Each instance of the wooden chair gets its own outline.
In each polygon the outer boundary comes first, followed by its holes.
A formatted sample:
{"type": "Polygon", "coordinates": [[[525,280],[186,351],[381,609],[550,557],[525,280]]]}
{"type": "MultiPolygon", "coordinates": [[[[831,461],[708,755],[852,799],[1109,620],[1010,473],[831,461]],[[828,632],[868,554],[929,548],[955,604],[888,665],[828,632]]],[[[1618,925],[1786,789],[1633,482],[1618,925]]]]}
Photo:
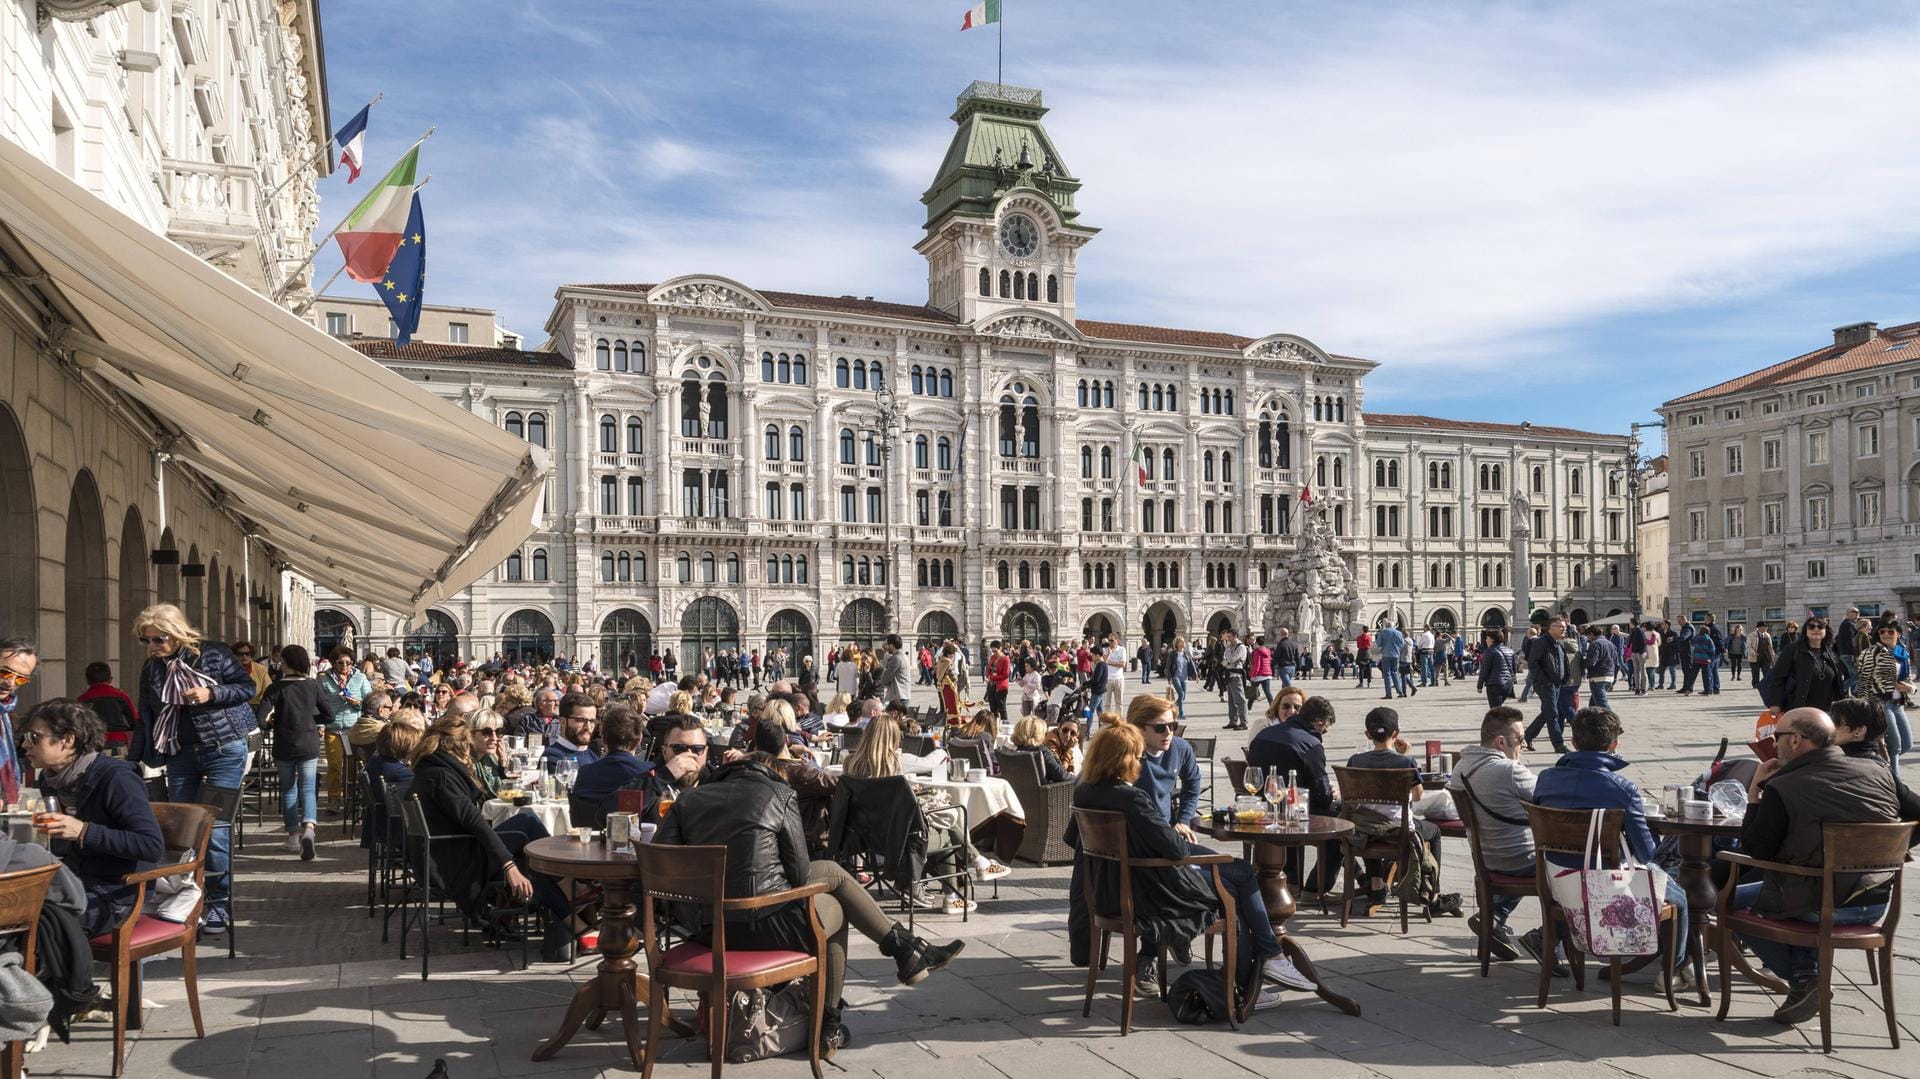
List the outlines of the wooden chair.
{"type": "MultiPolygon", "coordinates": [[[[1092,871],[1083,874],[1085,898],[1093,930],[1100,932],[1099,947],[1089,963],[1082,1017],[1090,1016],[1096,980],[1107,964],[1113,933],[1121,934],[1123,947],[1122,1037],[1130,1033],[1137,970],[1138,944],[1131,874],[1137,869],[1177,869],[1187,867],[1206,867],[1223,914],[1207,931],[1210,936],[1217,929],[1223,940],[1223,971],[1226,998],[1231,1002],[1228,1020],[1234,1030],[1245,1016],[1254,995],[1250,991],[1244,1001],[1236,994],[1237,954],[1237,903],[1222,881],[1219,866],[1233,863],[1232,855],[1217,853],[1188,856],[1182,859],[1133,858],[1129,852],[1125,817],[1120,813],[1080,808],[1073,810],[1078,826],[1081,853],[1089,860],[1100,859],[1117,863],[1119,911],[1103,915],[1097,902],[1092,871]]],[[[1165,941],[1157,942],[1159,969],[1165,972],[1165,941]]],[[[1163,979],[1163,1000],[1167,988],[1163,979]]]]}
{"type": "MultiPolygon", "coordinates": [[[[1567,915],[1554,899],[1549,884],[1550,874],[1564,867],[1551,864],[1548,855],[1559,854],[1577,861],[1585,857],[1592,810],[1552,808],[1526,803],[1535,848],[1536,882],[1541,901],[1543,920],[1538,1006],[1545,1008],[1552,979],[1556,934],[1567,915]]],[[[1661,959],[1666,999],[1671,1012],[1679,1009],[1673,990],[1673,971],[1684,930],[1676,907],[1658,896],[1660,925],[1666,929],[1667,945],[1661,959]]],[[[1603,811],[1598,853],[1602,868],[1620,865],[1624,811],[1611,809],[1603,811]]],[[[1611,987],[1613,1025],[1620,1025],[1623,960],[1611,957],[1608,962],[1611,987]]],[[[1585,955],[1576,948],[1569,932],[1566,947],[1577,989],[1584,990],[1585,955]]]]}
{"type": "Polygon", "coordinates": [[[1717,920],[1721,1002],[1717,1020],[1726,1019],[1731,1001],[1734,934],[1741,934],[1793,946],[1818,949],[1821,1040],[1823,1051],[1831,1054],[1831,984],[1835,949],[1862,950],[1868,953],[1869,967],[1881,987],[1890,1040],[1896,1050],[1900,1045],[1894,998],[1893,948],[1901,911],[1903,871],[1914,823],[1823,824],[1823,865],[1815,869],[1762,860],[1733,851],[1721,851],[1719,857],[1738,866],[1818,879],[1822,884],[1819,922],[1770,917],[1731,907],[1734,889],[1731,884],[1720,891],[1717,920]],[[1892,872],[1892,888],[1886,912],[1878,925],[1835,925],[1836,875],[1892,872]]]}
{"type": "Polygon", "coordinates": [[[183,923],[167,921],[142,913],[149,883],[168,877],[187,876],[204,890],[206,855],[217,813],[211,806],[182,803],[158,803],[151,807],[164,839],[165,859],[153,869],[124,876],[123,883],[136,889],[126,918],[112,930],[90,940],[92,959],[109,964],[114,1010],[114,1049],[112,1075],[119,1078],[124,1068],[126,1030],[142,1028],[143,1020],[141,1004],[141,959],[178,950],[182,955],[183,975],[197,1038],[205,1035],[197,994],[196,937],[205,906],[204,892],[183,923]]]}
{"type": "Polygon", "coordinates": [[[1042,784],[1038,754],[1033,751],[996,751],[1003,777],[1012,787],[1025,813],[1025,828],[1016,858],[1042,866],[1071,863],[1074,849],[1064,841],[1065,823],[1072,811],[1072,798],[1076,783],[1072,778],[1051,784],[1042,784]]]}
{"type": "Polygon", "coordinates": [[[826,935],[815,908],[814,897],[831,890],[825,882],[811,883],[776,893],[748,898],[725,897],[726,847],[718,846],[689,847],[659,844],[635,844],[642,890],[641,933],[650,975],[646,1046],[641,1079],[649,1079],[658,1053],[661,1028],[667,1020],[667,989],[674,988],[702,992],[713,1079],[719,1079],[724,1069],[730,997],[734,991],[769,987],[801,978],[813,979],[808,1036],[809,1062],[814,1079],[821,1079],[820,1028],[825,1009],[826,935]],[[727,914],[765,909],[803,900],[813,939],[812,951],[728,949],[727,914]],[[656,900],[699,906],[712,936],[709,946],[690,941],[663,948],[661,925],[669,915],[656,909],[656,900]]]}
{"type": "MultiPolygon", "coordinates": [[[[1334,766],[1334,771],[1342,797],[1338,815],[1343,819],[1354,820],[1356,811],[1366,806],[1382,815],[1390,815],[1389,808],[1397,806],[1398,826],[1396,835],[1360,843],[1361,833],[1355,832],[1346,852],[1345,881],[1340,915],[1341,927],[1347,928],[1356,879],[1366,879],[1366,862],[1370,860],[1391,860],[1386,886],[1391,891],[1396,879],[1408,873],[1413,850],[1413,820],[1410,802],[1412,792],[1419,789],[1418,772],[1408,769],[1363,769],[1334,766]]],[[[1403,894],[1400,900],[1400,932],[1407,933],[1409,926],[1409,905],[1403,894]]],[[[1428,924],[1432,921],[1431,909],[1424,910],[1428,924]]]]}
{"type": "Polygon", "coordinates": [[[1492,899],[1497,896],[1538,897],[1542,894],[1537,874],[1513,875],[1493,871],[1487,865],[1482,850],[1477,813],[1482,812],[1469,791],[1462,789],[1452,791],[1468,843],[1473,870],[1476,906],[1480,922],[1477,951],[1482,977],[1489,976],[1491,957],[1491,939],[1496,927],[1492,914],[1492,899]]]}
{"type": "MultiPolygon", "coordinates": [[[[53,878],[62,867],[58,861],[42,866],[0,875],[0,936],[17,936],[22,958],[22,968],[29,974],[35,973],[38,920],[53,878]]],[[[11,1040],[0,1047],[0,1076],[4,1079],[21,1079],[25,1053],[25,1040],[11,1040]]]]}

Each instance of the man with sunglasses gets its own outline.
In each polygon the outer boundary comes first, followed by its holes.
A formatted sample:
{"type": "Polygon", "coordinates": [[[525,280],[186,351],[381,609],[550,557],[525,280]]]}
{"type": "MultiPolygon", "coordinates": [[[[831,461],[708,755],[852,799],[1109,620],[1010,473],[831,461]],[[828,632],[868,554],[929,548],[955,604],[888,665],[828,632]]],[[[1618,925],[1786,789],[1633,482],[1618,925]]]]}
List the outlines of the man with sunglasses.
{"type": "MultiPolygon", "coordinates": [[[[1888,823],[1900,821],[1898,789],[1890,770],[1877,760],[1848,756],[1835,744],[1835,726],[1824,710],[1802,707],[1782,714],[1775,728],[1776,759],[1762,762],[1749,786],[1749,807],[1742,825],[1740,850],[1756,859],[1818,870],[1824,863],[1824,825],[1828,823],[1888,823]]],[[[1789,983],[1788,996],[1774,1014],[1775,1021],[1791,1025],[1813,1018],[1821,1010],[1818,951],[1746,936],[1738,936],[1772,973],[1789,983]]],[[[1812,924],[1821,919],[1821,878],[1765,871],[1762,880],[1739,885],[1732,900],[1732,908],[1812,924]]],[[[1834,925],[1878,924],[1891,897],[1892,878],[1888,875],[1840,874],[1836,875],[1834,925]]]]}
{"type": "Polygon", "coordinates": [[[714,759],[707,732],[697,717],[684,715],[676,717],[663,733],[659,749],[662,762],[624,785],[619,789],[646,791],[643,819],[657,822],[659,800],[666,795],[678,798],[681,793],[696,787],[711,776],[719,762],[714,759]]]}
{"type": "Polygon", "coordinates": [[[36,645],[23,639],[9,638],[0,641],[0,791],[9,803],[17,802],[23,776],[17,753],[18,742],[11,717],[20,701],[20,689],[30,683],[37,668],[38,659],[36,645]]]}
{"type": "Polygon", "coordinates": [[[608,752],[604,757],[581,767],[572,790],[574,797],[593,804],[610,803],[616,790],[655,771],[652,763],[640,759],[636,753],[644,732],[644,719],[628,705],[620,704],[609,708],[602,731],[608,752]]]}

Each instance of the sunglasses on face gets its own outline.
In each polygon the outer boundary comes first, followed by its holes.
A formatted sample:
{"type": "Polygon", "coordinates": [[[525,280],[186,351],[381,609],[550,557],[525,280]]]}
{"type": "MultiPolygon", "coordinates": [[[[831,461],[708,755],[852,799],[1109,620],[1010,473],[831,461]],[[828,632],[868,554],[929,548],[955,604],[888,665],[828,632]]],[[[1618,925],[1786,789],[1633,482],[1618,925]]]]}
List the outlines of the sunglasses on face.
{"type": "Polygon", "coordinates": [[[1158,734],[1164,734],[1171,733],[1176,727],[1175,723],[1167,722],[1143,725],[1143,729],[1151,731],[1158,734]]]}
{"type": "Polygon", "coordinates": [[[502,730],[489,728],[476,731],[476,736],[482,738],[500,738],[504,736],[502,730]]]}
{"type": "Polygon", "coordinates": [[[684,753],[703,754],[707,752],[709,746],[705,744],[691,744],[671,743],[666,747],[674,753],[684,753]]]}
{"type": "Polygon", "coordinates": [[[32,681],[30,676],[9,670],[0,670],[0,681],[16,688],[27,685],[32,681]]]}
{"type": "Polygon", "coordinates": [[[1294,712],[1300,710],[1300,705],[1295,703],[1284,703],[1279,706],[1282,711],[1294,712]]]}
{"type": "Polygon", "coordinates": [[[138,636],[137,640],[146,645],[152,646],[163,645],[167,643],[170,639],[167,635],[163,635],[150,637],[146,636],[138,636]]]}

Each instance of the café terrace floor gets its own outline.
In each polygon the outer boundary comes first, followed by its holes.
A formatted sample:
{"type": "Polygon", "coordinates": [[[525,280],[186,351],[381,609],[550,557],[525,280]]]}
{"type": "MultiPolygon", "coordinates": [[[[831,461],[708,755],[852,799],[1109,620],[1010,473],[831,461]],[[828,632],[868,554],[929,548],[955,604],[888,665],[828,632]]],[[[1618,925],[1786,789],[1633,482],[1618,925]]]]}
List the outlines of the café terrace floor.
{"type": "MultiPolygon", "coordinates": [[[[1303,912],[1290,925],[1334,988],[1362,1004],[1364,1017],[1350,1018],[1308,994],[1291,993],[1241,1028],[1180,1026],[1157,1001],[1138,1004],[1131,1036],[1119,1037],[1117,979],[1104,979],[1090,1019],[1080,1017],[1083,971],[1069,965],[1064,930],[1068,870],[1018,867],[966,925],[947,915],[922,919],[923,933],[967,938],[967,949],[951,968],[908,990],[895,985],[889,961],[856,934],[847,994],[853,1045],[826,1066],[829,1074],[894,1077],[971,1076],[1041,1079],[1272,1076],[1312,1079],[1376,1076],[1445,1079],[1492,1066],[1559,1079],[1702,1079],[1746,1075],[1920,1075],[1920,944],[1907,917],[1895,966],[1904,1047],[1889,1048],[1877,988],[1868,993],[1862,957],[1843,955],[1834,1007],[1836,1053],[1820,1053],[1816,1023],[1788,1029],[1770,1020],[1777,999],[1742,983],[1727,1023],[1688,1003],[1669,1015],[1647,971],[1629,978],[1622,1027],[1610,1026],[1605,983],[1590,975],[1585,994],[1557,980],[1547,1009],[1534,1007],[1534,966],[1497,963],[1489,979],[1478,977],[1465,920],[1416,921],[1404,937],[1386,917],[1340,929],[1337,919],[1303,912]]],[[[459,946],[456,932],[439,931],[431,981],[421,982],[418,961],[402,962],[366,913],[363,854],[331,824],[319,860],[304,864],[278,847],[272,826],[251,830],[239,859],[240,959],[206,943],[200,953],[200,994],[208,1034],[195,1041],[176,962],[150,963],[147,1029],[130,1035],[128,1077],[423,1077],[444,1057],[451,1079],[628,1074],[617,1020],[582,1034],[550,1061],[534,1065],[528,1057],[559,1023],[567,997],[591,972],[593,962],[515,969],[519,955],[459,946]]],[[[1756,698],[1742,685],[1717,698],[1616,697],[1628,727],[1622,747],[1643,787],[1686,779],[1711,757],[1721,737],[1750,733],[1756,698]]],[[[1453,749],[1473,739],[1485,702],[1458,682],[1397,703],[1408,739],[1442,738],[1453,749]]],[[[56,1042],[27,1059],[30,1075],[108,1075],[111,1025],[89,1022],[64,1046],[56,1042]]],[[[1362,746],[1361,717],[1379,698],[1343,679],[1330,692],[1341,717],[1328,739],[1329,757],[1338,761],[1362,746]]],[[[669,1041],[656,1075],[708,1074],[701,1044],[669,1041]]],[[[1189,710],[1195,734],[1218,733],[1225,707],[1196,688],[1189,710]]],[[[803,1057],[727,1067],[729,1076],[789,1077],[807,1074],[803,1057]]],[[[1448,887],[1471,895],[1466,850],[1456,843],[1447,850],[1448,887]]],[[[1516,930],[1538,924],[1530,901],[1513,916],[1516,930]]]]}

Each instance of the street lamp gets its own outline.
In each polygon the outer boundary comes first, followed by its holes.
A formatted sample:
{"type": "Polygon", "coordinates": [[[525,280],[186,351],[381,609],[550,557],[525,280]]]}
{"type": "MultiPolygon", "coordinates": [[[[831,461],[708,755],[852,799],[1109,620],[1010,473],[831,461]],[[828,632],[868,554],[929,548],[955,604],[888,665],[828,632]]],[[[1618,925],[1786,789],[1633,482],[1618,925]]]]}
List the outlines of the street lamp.
{"type": "Polygon", "coordinates": [[[1632,613],[1637,618],[1643,614],[1639,575],[1638,522],[1641,473],[1651,460],[1640,452],[1641,444],[1639,433],[1642,428],[1665,427],[1665,421],[1631,422],[1631,443],[1627,460],[1623,467],[1610,470],[1616,475],[1624,470],[1629,499],[1628,516],[1628,559],[1632,582],[1632,613]]]}
{"type": "MultiPolygon", "coordinates": [[[[882,496],[881,517],[884,557],[891,564],[895,552],[892,534],[892,514],[893,460],[895,448],[895,428],[903,413],[891,380],[883,378],[875,387],[875,417],[880,428],[882,459],[882,496]]],[[[885,624],[890,632],[902,632],[897,620],[900,607],[896,597],[902,567],[891,565],[885,595],[885,624]]]]}

